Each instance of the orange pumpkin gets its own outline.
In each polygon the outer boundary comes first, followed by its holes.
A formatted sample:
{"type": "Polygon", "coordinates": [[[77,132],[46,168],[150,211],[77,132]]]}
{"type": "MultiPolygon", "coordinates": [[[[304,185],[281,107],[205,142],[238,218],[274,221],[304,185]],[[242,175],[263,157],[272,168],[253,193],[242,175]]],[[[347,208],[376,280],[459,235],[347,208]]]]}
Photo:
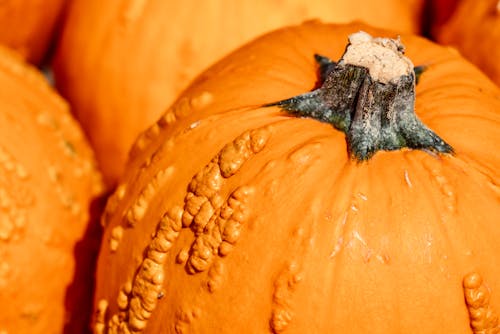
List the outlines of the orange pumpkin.
{"type": "Polygon", "coordinates": [[[437,31],[437,39],[440,43],[454,46],[467,58],[481,69],[500,86],[500,65],[499,61],[500,57],[500,22],[500,1],[496,0],[486,0],[482,1],[466,0],[461,0],[458,5],[454,13],[446,24],[437,31]]]}
{"type": "Polygon", "coordinates": [[[215,1],[211,0],[177,1],[155,0],[151,1],[127,0],[104,2],[100,0],[75,0],[71,6],[58,48],[54,65],[57,87],[70,102],[96,150],[97,157],[107,183],[112,185],[122,172],[129,148],[139,133],[159,117],[177,96],[200,71],[236,47],[260,34],[287,24],[296,24],[306,19],[317,18],[333,22],[345,22],[355,19],[365,20],[373,24],[405,31],[418,31],[418,23],[423,0],[356,0],[346,1],[300,0],[273,1],[265,0],[215,1]]]}
{"type": "Polygon", "coordinates": [[[100,228],[97,219],[99,214],[97,197],[102,187],[101,177],[95,168],[93,154],[78,125],[71,117],[67,104],[53,90],[36,70],[28,66],[12,51],[0,47],[0,162],[0,333],[63,333],[87,333],[92,304],[93,272],[100,240],[100,228]]]}
{"type": "Polygon", "coordinates": [[[39,64],[43,59],[50,45],[59,19],[64,8],[65,0],[4,0],[0,2],[0,20],[1,24],[0,33],[0,43],[8,46],[16,50],[25,58],[32,63],[39,64]]]}
{"type": "MultiPolygon", "coordinates": [[[[415,115],[413,111],[414,88],[410,63],[401,53],[402,48],[398,40],[376,40],[382,53],[368,53],[356,48],[336,65],[328,59],[340,60],[349,35],[360,30],[379,36],[396,37],[396,34],[359,24],[331,25],[310,22],[267,34],[229,55],[199,76],[162,117],[136,140],[124,178],[108,202],[102,220],[106,227],[98,261],[93,333],[471,333],[497,326],[494,315],[500,308],[500,244],[499,155],[495,151],[499,141],[500,91],[484,75],[457,54],[417,36],[405,34],[400,36],[412,62],[428,66],[416,89],[415,115]],[[365,54],[370,63],[376,57],[385,61],[361,67],[365,54]],[[416,149],[391,147],[393,140],[416,149]],[[309,117],[330,119],[334,126],[309,117]],[[346,95],[339,99],[326,92],[346,95]],[[363,134],[376,134],[373,141],[363,134]]],[[[350,40],[374,41],[361,34],[350,40]]]]}

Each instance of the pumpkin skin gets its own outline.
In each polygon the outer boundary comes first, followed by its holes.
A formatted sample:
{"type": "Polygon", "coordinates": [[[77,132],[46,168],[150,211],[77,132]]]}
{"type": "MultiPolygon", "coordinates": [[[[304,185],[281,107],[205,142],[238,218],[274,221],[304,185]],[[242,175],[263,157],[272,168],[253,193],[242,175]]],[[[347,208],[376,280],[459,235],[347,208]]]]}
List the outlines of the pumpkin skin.
{"type": "Polygon", "coordinates": [[[500,66],[498,60],[500,57],[500,49],[497,47],[500,42],[500,2],[497,0],[479,1],[467,0],[461,0],[458,5],[454,13],[444,26],[437,30],[436,37],[438,42],[456,47],[465,57],[475,64],[489,76],[495,82],[500,86],[500,66]]]}
{"type": "Polygon", "coordinates": [[[417,31],[423,0],[360,0],[354,1],[288,0],[284,1],[254,0],[232,2],[207,0],[183,1],[184,2],[158,0],[148,1],[130,0],[112,1],[104,4],[99,0],[75,0],[71,6],[55,56],[54,69],[57,87],[69,101],[96,151],[98,161],[108,185],[114,185],[124,166],[130,146],[139,134],[158,118],[197,74],[221,57],[240,45],[263,33],[288,24],[297,24],[307,19],[318,18],[330,22],[346,22],[357,19],[403,31],[417,31]]]}
{"type": "MultiPolygon", "coordinates": [[[[477,271],[489,288],[489,303],[483,299],[482,310],[500,310],[500,249],[498,173],[500,158],[496,153],[500,104],[499,91],[482,73],[454,52],[413,35],[400,36],[413,63],[429,65],[417,88],[416,113],[425,123],[455,148],[455,154],[437,156],[418,150],[379,151],[365,164],[349,160],[344,134],[326,123],[291,116],[275,107],[261,108],[257,106],[302,94],[316,86],[315,52],[337,60],[344,51],[348,35],[361,29],[377,36],[397,36],[362,24],[330,25],[311,22],[270,33],[239,49],[200,75],[155,125],[141,135],[132,149],[129,165],[117,189],[108,202],[102,221],[106,227],[98,261],[93,327],[95,333],[243,333],[471,333],[468,312],[474,312],[465,300],[462,279],[469,297],[485,287],[466,275],[477,271]]],[[[486,322],[484,314],[476,313],[476,329],[486,322]]]]}
{"type": "Polygon", "coordinates": [[[65,0],[6,0],[0,2],[0,22],[2,22],[2,27],[0,30],[0,43],[16,50],[27,60],[35,64],[40,64],[46,54],[51,42],[56,29],[56,26],[65,6],[65,0]]]}
{"type": "Polygon", "coordinates": [[[67,103],[57,95],[38,71],[24,63],[19,56],[12,51],[1,47],[0,52],[0,153],[0,333],[64,333],[84,333],[88,331],[92,304],[93,276],[100,239],[100,226],[97,219],[100,215],[97,197],[103,187],[100,175],[96,169],[93,153],[76,121],[71,117],[67,103]]]}

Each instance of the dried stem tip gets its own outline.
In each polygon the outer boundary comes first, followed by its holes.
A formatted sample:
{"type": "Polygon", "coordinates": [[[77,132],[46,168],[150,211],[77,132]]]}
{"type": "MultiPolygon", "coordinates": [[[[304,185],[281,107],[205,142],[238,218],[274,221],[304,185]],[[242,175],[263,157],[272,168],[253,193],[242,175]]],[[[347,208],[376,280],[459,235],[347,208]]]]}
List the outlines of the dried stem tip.
{"type": "Polygon", "coordinates": [[[349,44],[342,58],[344,63],[367,68],[372,80],[386,84],[390,82],[397,83],[400,77],[410,75],[414,67],[410,59],[404,56],[404,47],[401,43],[400,39],[378,38],[374,38],[364,32],[359,32],[349,36],[349,44]]]}

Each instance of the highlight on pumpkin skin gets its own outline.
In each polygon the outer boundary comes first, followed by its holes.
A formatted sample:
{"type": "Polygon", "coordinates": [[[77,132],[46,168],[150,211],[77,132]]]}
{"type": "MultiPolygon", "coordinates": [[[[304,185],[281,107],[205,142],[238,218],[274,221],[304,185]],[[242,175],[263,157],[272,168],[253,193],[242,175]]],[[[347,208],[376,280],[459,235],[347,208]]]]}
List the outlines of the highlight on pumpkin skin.
{"type": "Polygon", "coordinates": [[[336,63],[324,56],[314,55],[319,67],[319,77],[320,87],[310,92],[264,106],[278,106],[293,115],[308,117],[331,124],[337,129],[345,133],[350,156],[359,161],[369,160],[378,150],[397,150],[405,148],[428,150],[439,153],[453,153],[453,148],[420,121],[414,113],[415,93],[415,83],[426,67],[414,67],[410,60],[404,56],[404,48],[399,39],[374,38],[363,31],[350,35],[347,48],[340,60],[336,63]]]}

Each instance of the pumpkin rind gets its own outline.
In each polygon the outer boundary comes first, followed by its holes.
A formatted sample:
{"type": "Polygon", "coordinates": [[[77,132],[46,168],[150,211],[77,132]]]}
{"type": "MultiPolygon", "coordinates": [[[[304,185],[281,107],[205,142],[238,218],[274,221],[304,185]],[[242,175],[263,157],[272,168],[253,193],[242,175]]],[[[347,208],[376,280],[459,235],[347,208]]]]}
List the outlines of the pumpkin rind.
{"type": "Polygon", "coordinates": [[[110,198],[103,219],[106,230],[98,261],[94,332],[201,333],[436,333],[470,333],[471,327],[462,281],[469,272],[478,272],[491,289],[490,309],[500,310],[500,269],[497,264],[500,251],[498,166],[500,159],[494,152],[498,141],[500,93],[494,84],[455,53],[413,35],[401,35],[411,61],[429,66],[417,88],[416,112],[421,120],[455,148],[455,155],[438,156],[417,150],[379,151],[368,161],[360,164],[349,159],[344,134],[325,123],[290,116],[279,109],[258,107],[312,90],[316,81],[315,52],[339,60],[349,34],[361,30],[377,36],[397,37],[392,33],[359,24],[333,25],[309,23],[268,34],[241,48],[200,75],[160,120],[137,139],[127,171],[116,193],[110,198]]]}
{"type": "Polygon", "coordinates": [[[83,333],[87,331],[91,308],[92,278],[100,237],[98,221],[97,198],[102,189],[101,177],[96,169],[93,154],[78,125],[71,115],[67,104],[53,90],[37,70],[28,66],[13,52],[1,47],[0,52],[0,184],[0,333],[61,333],[65,330],[71,333],[83,333]]]}
{"type": "Polygon", "coordinates": [[[103,3],[99,0],[76,0],[71,6],[56,54],[54,65],[56,83],[58,88],[74,107],[74,111],[89,136],[107,183],[113,185],[122,172],[130,146],[139,134],[159,117],[198,73],[235,48],[261,34],[288,24],[297,24],[307,19],[321,19],[328,22],[347,22],[357,19],[367,21],[383,27],[404,31],[417,31],[423,0],[353,0],[349,1],[291,0],[282,1],[256,0],[241,0],[236,2],[199,0],[182,2],[158,0],[151,1],[135,0],[125,0],[103,3]]]}
{"type": "Polygon", "coordinates": [[[439,43],[454,46],[468,59],[475,64],[482,70],[495,82],[500,85],[500,52],[498,46],[500,43],[500,1],[496,0],[477,1],[471,0],[461,0],[458,4],[456,9],[446,24],[436,30],[436,39],[439,43]]]}

